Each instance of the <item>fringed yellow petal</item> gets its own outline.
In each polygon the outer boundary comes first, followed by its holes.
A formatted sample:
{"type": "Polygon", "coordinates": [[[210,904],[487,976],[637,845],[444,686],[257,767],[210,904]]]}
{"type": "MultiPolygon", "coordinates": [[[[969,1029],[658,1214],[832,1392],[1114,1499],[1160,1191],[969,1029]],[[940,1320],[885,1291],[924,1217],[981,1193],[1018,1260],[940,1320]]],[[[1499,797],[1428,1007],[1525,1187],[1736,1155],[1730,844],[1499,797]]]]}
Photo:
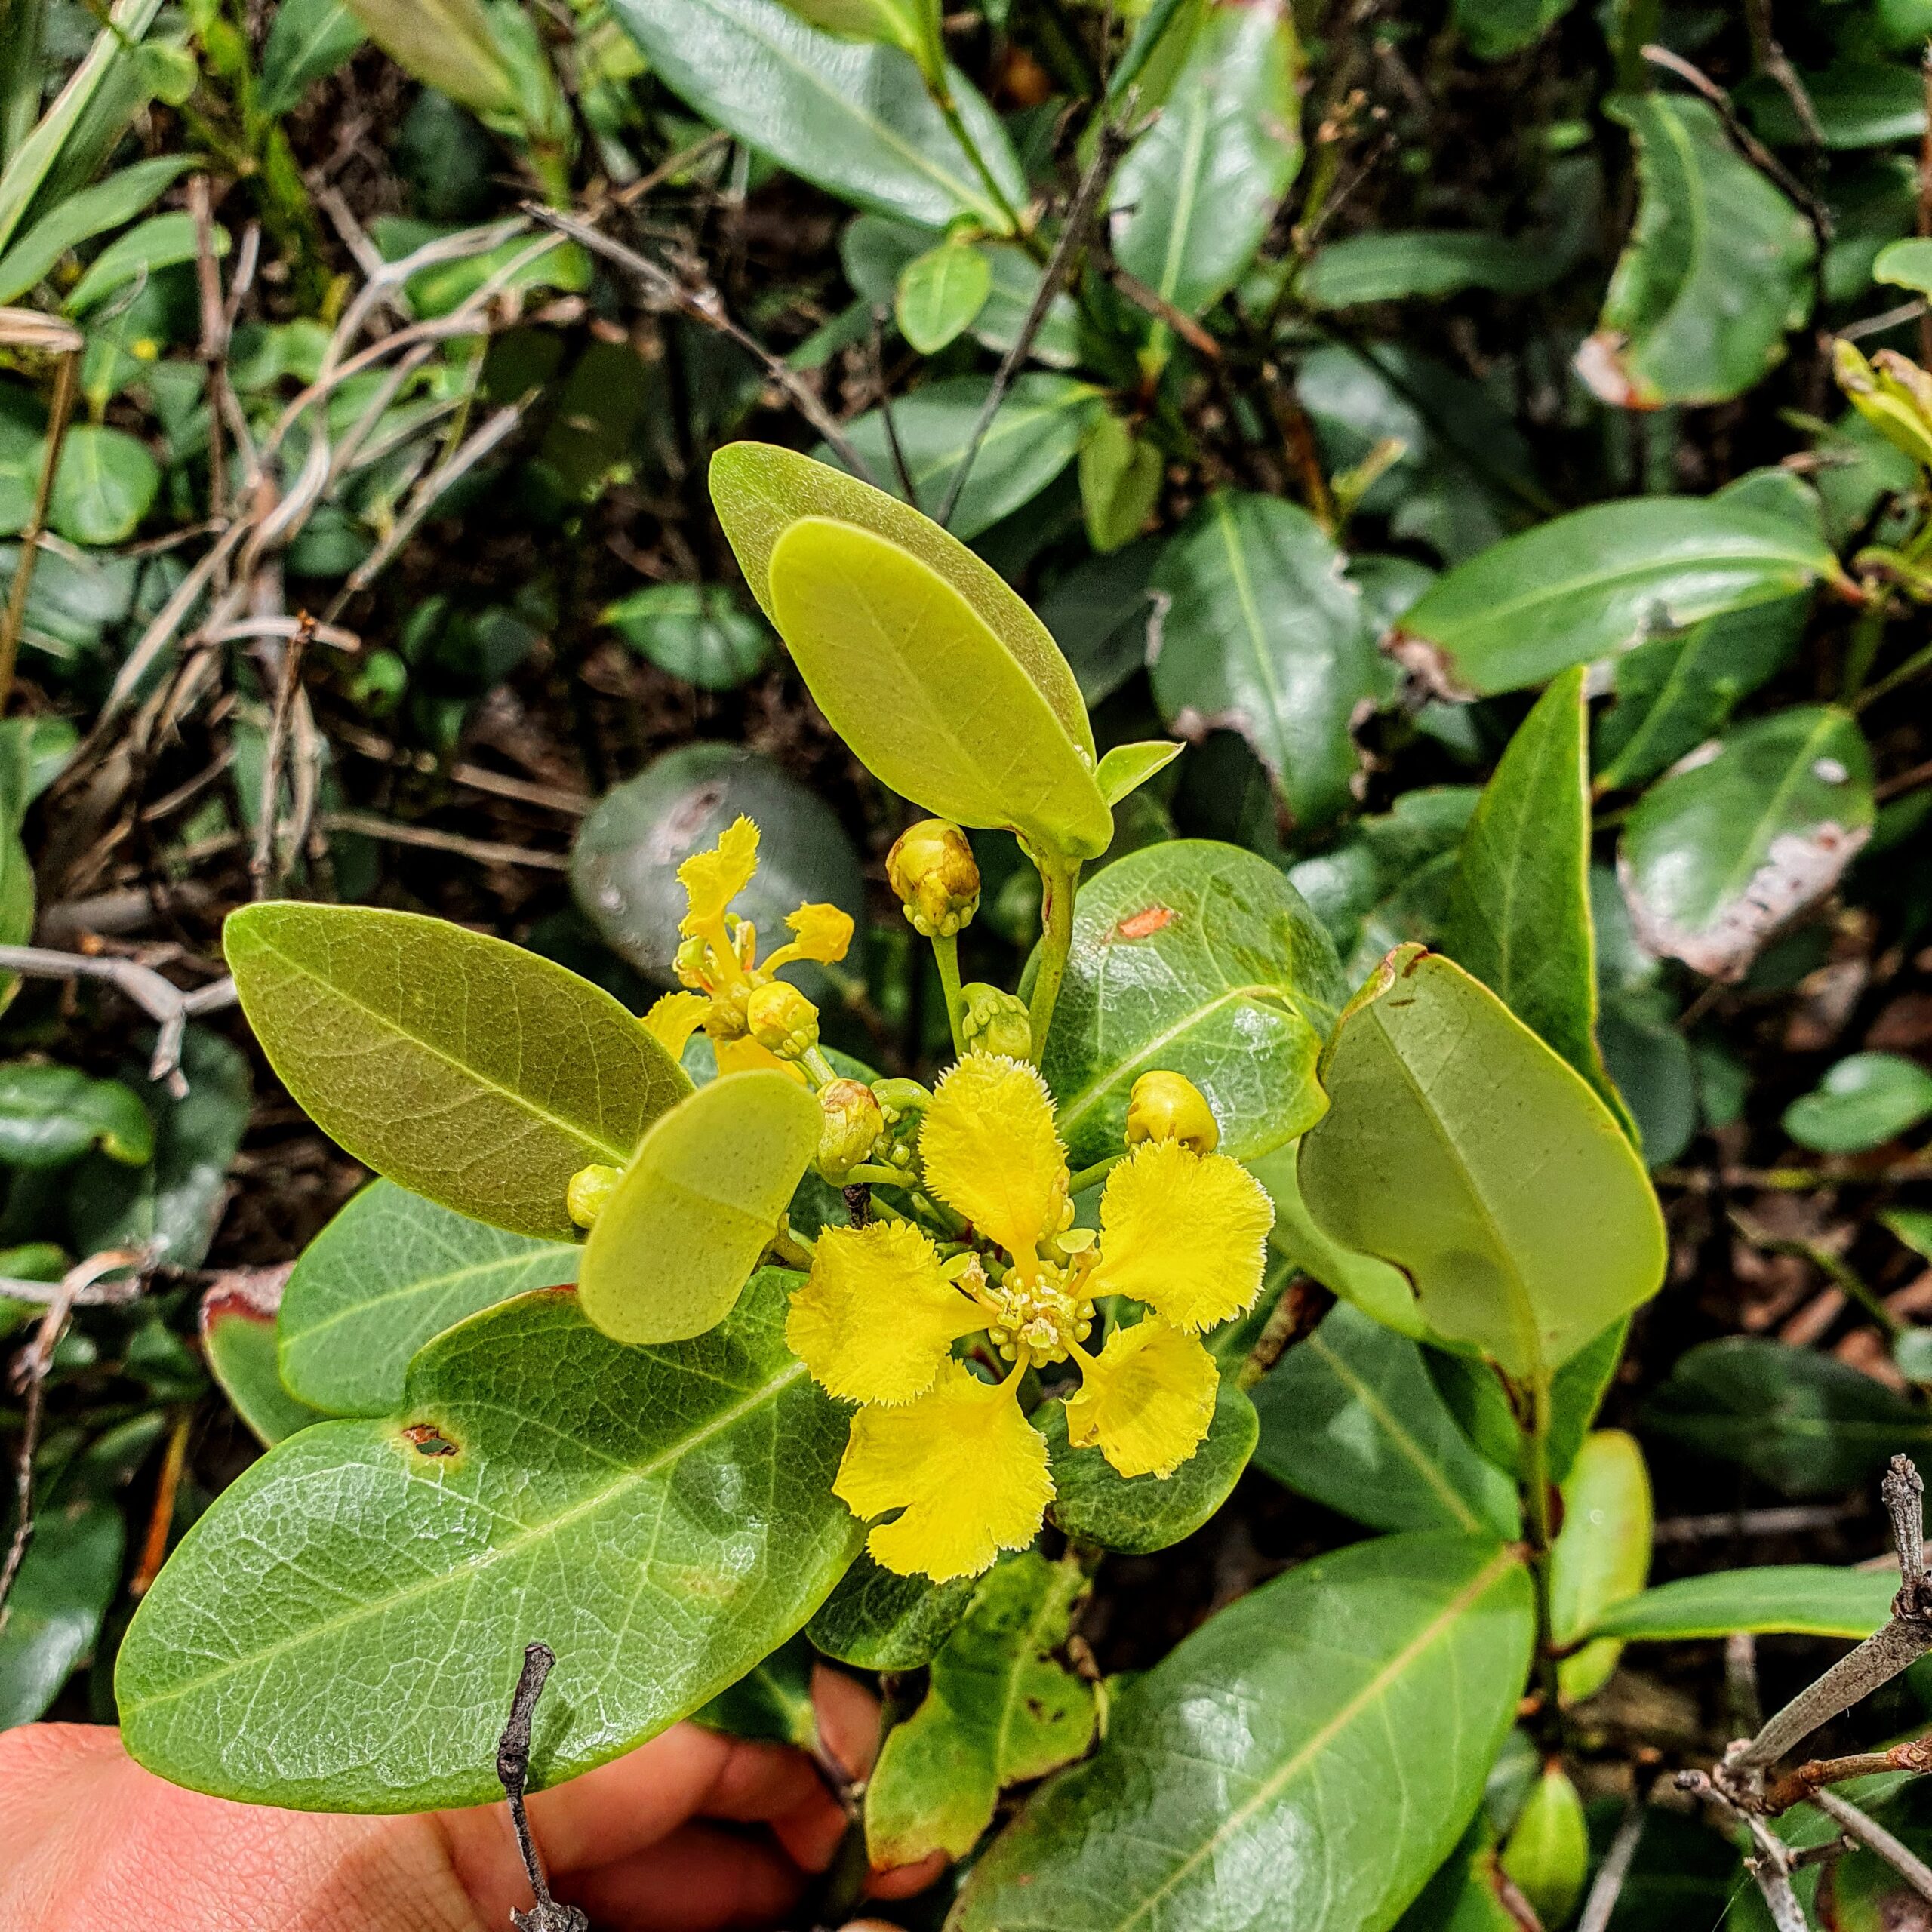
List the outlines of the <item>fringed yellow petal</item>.
{"type": "Polygon", "coordinates": [[[751,820],[741,815],[721,834],[715,849],[693,854],[678,867],[678,877],[687,894],[688,910],[679,928],[683,934],[712,937],[733,899],[747,885],[755,872],[759,839],[758,829],[751,820]]]}
{"type": "Polygon", "coordinates": [[[1198,1340],[1151,1315],[1132,1327],[1114,1331],[1099,1356],[1082,1362],[1083,1386],[1066,1404],[1069,1440],[1078,1447],[1097,1446],[1118,1472],[1128,1478],[1152,1473],[1164,1479],[1194,1454],[1210,1429],[1220,1377],[1214,1361],[1198,1340]]]}
{"type": "Polygon", "coordinates": [[[833,1491],[863,1520],[901,1508],[897,1520],[872,1529],[867,1545],[875,1561],[900,1574],[924,1574],[937,1583],[978,1574],[991,1567],[1000,1550],[1024,1548],[1037,1534],[1054,1491],[1045,1441],[1020,1412],[1014,1384],[986,1385],[956,1362],[946,1364],[931,1392],[907,1407],[858,1411],[833,1491]]]}
{"type": "Polygon", "coordinates": [[[707,996],[693,992],[681,992],[664,994],[643,1016],[643,1025],[675,1060],[681,1059],[688,1041],[709,1012],[712,1002],[707,996]]]}
{"type": "Polygon", "coordinates": [[[776,949],[764,963],[764,970],[769,971],[796,960],[808,960],[823,964],[835,964],[844,959],[854,933],[854,923],[851,915],[834,904],[807,902],[787,917],[786,923],[795,937],[791,942],[776,949]]]}
{"type": "Polygon", "coordinates": [[[801,1084],[809,1084],[803,1070],[795,1064],[782,1060],[748,1035],[731,1039],[712,1041],[719,1075],[747,1071],[775,1069],[785,1073],[801,1084]]]}
{"type": "Polygon", "coordinates": [[[931,1189],[1011,1255],[1030,1257],[1044,1237],[1057,1230],[1068,1180],[1064,1152],[1054,1130],[1051,1099],[1038,1071],[1029,1063],[1001,1056],[974,1052],[965,1056],[940,1079],[924,1118],[920,1143],[926,1179],[931,1189]]]}
{"type": "Polygon", "coordinates": [[[1121,1294],[1144,1303],[1178,1328],[1195,1331],[1223,1321],[1251,1306],[1262,1285],[1266,1235],[1273,1222],[1273,1207],[1260,1184],[1237,1161],[1223,1155],[1198,1155],[1175,1140],[1143,1143],[1109,1175],[1100,1204],[1100,1261],[1086,1285],[1088,1294],[1121,1294]]]}
{"type": "Polygon", "coordinates": [[[986,1314],[946,1278],[932,1241],[909,1223],[879,1221],[860,1229],[827,1227],[819,1238],[809,1278],[793,1295],[786,1325],[786,1343],[822,1385],[836,1397],[869,1403],[904,1404],[931,1389],[955,1340],[986,1327],[986,1314]]]}

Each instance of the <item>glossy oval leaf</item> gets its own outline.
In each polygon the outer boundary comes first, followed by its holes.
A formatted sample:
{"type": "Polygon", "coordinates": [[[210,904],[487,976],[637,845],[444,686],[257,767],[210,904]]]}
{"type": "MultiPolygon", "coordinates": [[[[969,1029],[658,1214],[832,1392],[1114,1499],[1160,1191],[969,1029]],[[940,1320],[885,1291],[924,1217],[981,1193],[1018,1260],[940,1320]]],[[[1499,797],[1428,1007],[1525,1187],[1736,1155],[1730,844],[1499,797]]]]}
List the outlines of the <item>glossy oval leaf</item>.
{"type": "MultiPolygon", "coordinates": [[[[1620,1430],[1595,1432],[1586,1438],[1562,1485],[1563,1520],[1551,1558],[1549,1586],[1551,1638],[1559,1647],[1577,1644],[1598,1626],[1607,1609],[1641,1591],[1648,1574],[1652,1543],[1653,1506],[1648,1471],[1635,1439],[1620,1430]]],[[[1564,1702],[1589,1697],[1607,1681],[1615,1667],[1620,1647],[1612,1641],[1587,1641],[1558,1663],[1559,1685],[1564,1702]]]]}
{"type": "Polygon", "coordinates": [[[1446,1529],[1511,1538],[1521,1534],[1521,1518],[1512,1484],[1475,1451],[1431,1382],[1417,1344],[1343,1302],[1331,1309],[1313,1334],[1294,1346],[1251,1392],[1261,1427],[1254,1463],[1287,1487],[1360,1522],[1386,1531],[1446,1529]]]}
{"type": "Polygon", "coordinates": [[[203,1352],[211,1373],[244,1423],[265,1446],[271,1446],[337,1411],[312,1405],[291,1392],[282,1379],[278,1364],[277,1308],[282,1270],[241,1270],[217,1278],[202,1297],[198,1325],[203,1352]]]}
{"type": "Polygon", "coordinates": [[[1589,878],[1591,824],[1585,671],[1579,666],[1554,681],[1512,737],[1462,836],[1443,951],[1478,978],[1585,1079],[1634,1139],[1635,1128],[1606,1069],[1596,1038],[1598,990],[1589,878]]]}
{"type": "Polygon", "coordinates": [[[648,1124],[689,1089],[689,1082],[657,1042],[617,999],[563,968],[506,943],[421,915],[361,907],[266,901],[230,915],[223,945],[245,1011],[274,1069],[297,1102],[354,1157],[412,1192],[509,1231],[561,1241],[576,1235],[565,1204],[569,1179],[586,1164],[626,1162],[648,1124]]]}
{"type": "Polygon", "coordinates": [[[763,1273],[724,1325],[691,1343],[629,1349],[597,1334],[568,1291],[536,1294],[488,1311],[438,1338],[411,1365],[406,1401],[392,1419],[333,1421],[303,1432],[252,1466],[191,1528],[143,1602],[120,1652],[115,1681],[125,1742],[135,1758],[175,1783],[252,1803],[376,1813],[482,1803],[498,1796],[494,1750],[525,1644],[540,1634],[560,1659],[536,1728],[534,1781],[552,1784],[635,1746],[734,1683],[804,1623],[853,1557],[859,1529],[829,1489],[847,1433],[844,1414],[815,1388],[783,1340],[791,1275],[763,1273]]]}
{"type": "Polygon", "coordinates": [[[960,1577],[945,1584],[886,1571],[863,1551],[805,1629],[811,1643],[825,1655],[863,1669],[900,1672],[918,1669],[929,1663],[964,1615],[977,1589],[979,1579],[960,1577]]]}
{"type": "Polygon", "coordinates": [[[1213,494],[1164,547],[1152,587],[1169,600],[1150,661],[1155,697],[1171,729],[1192,737],[1220,728],[1238,731],[1261,759],[1299,826],[1319,826],[1349,808],[1359,761],[1349,728],[1358,707],[1378,691],[1380,667],[1358,587],[1344,574],[1341,552],[1307,512],[1279,499],[1241,491],[1213,494]]]}
{"type": "Polygon", "coordinates": [[[1718,1638],[1735,1632],[1795,1634],[1862,1640],[1887,1623],[1900,1579],[1895,1567],[1869,1569],[1800,1564],[1768,1565],[1683,1578],[1629,1595],[1600,1612],[1589,1627],[1592,1635],[1629,1641],[1687,1641],[1718,1638]]]}
{"type": "Polygon", "coordinates": [[[1765,942],[1786,922],[1831,891],[1869,834],[1875,819],[1871,752],[1854,718],[1837,707],[1795,706],[1740,726],[1683,762],[1641,798],[1624,825],[1617,857],[1618,878],[1640,939],[1653,954],[1678,958],[1707,977],[1729,983],[1743,977],[1765,942]]]}
{"type": "Polygon", "coordinates": [[[380,1179],[358,1193],[314,1238],[297,1261],[281,1298],[277,1324],[281,1377],[291,1393],[318,1409],[337,1415],[386,1415],[401,1398],[408,1364],[420,1347],[469,1315],[528,1291],[574,1281],[583,1251],[574,1244],[538,1240],[485,1225],[380,1179]]]}
{"type": "Polygon", "coordinates": [[[1440,688],[1457,695],[1487,695],[1542,683],[1568,667],[1615,656],[1660,633],[1796,593],[1838,575],[1835,558],[1821,537],[1770,512],[1709,500],[1636,497],[1570,512],[1492,546],[1443,574],[1407,611],[1392,638],[1395,654],[1440,688]]]}
{"type": "Polygon", "coordinates": [[[1884,1051],[1852,1054],[1834,1064],[1818,1087],[1786,1109],[1782,1124],[1795,1141],[1815,1151],[1833,1153],[1861,1152],[1878,1146],[1909,1131],[1932,1114],[1932,1072],[1900,1055],[1884,1051]]]}
{"type": "Polygon", "coordinates": [[[578,1293],[586,1317],[604,1334],[632,1345],[677,1342],[703,1334],[726,1316],[767,1247],[817,1146],[823,1121],[817,1099],[787,1072],[768,1069],[725,1075],[698,1089],[654,1122],[601,1211],[584,1248],[578,1293]]]}
{"type": "Polygon", "coordinates": [[[664,583],[648,585],[605,608],[601,620],[614,627],[631,647],[658,669],[709,691],[735,689],[760,672],[770,655],[773,640],[764,625],[742,607],[740,595],[732,586],[664,583]]]}
{"type": "Polygon", "coordinates": [[[1055,1496],[1051,1507],[1054,1521],[1068,1535],[1081,1543],[1128,1554],[1146,1555],[1168,1548],[1204,1525],[1232,1494],[1254,1448],[1259,1426],[1253,1404],[1233,1383],[1224,1381],[1217,1387],[1214,1412],[1208,1435],[1190,1458],[1166,1478],[1149,1474],[1128,1478],[1118,1475],[1098,1448],[1080,1449],[1069,1445],[1064,1403],[1044,1402],[1030,1419],[1048,1443],[1055,1496]]]}
{"type": "Polygon", "coordinates": [[[161,468],[143,442],[125,431],[105,426],[85,423],[70,429],[63,441],[48,514],[51,527],[75,544],[99,547],[122,543],[131,536],[155,502],[162,479],[161,468]]]}
{"type": "Polygon", "coordinates": [[[1153,125],[1134,143],[1115,174],[1109,197],[1115,256],[1130,274],[1185,315],[1199,315],[1238,281],[1263,240],[1301,159],[1297,47],[1292,20],[1281,0],[1257,0],[1257,4],[1211,5],[1153,125]]]}
{"type": "MultiPolygon", "coordinates": [[[[804,517],[822,517],[856,525],[897,543],[934,571],[964,598],[1026,672],[1069,737],[1091,755],[1095,747],[1080,687],[1051,632],[1001,577],[958,538],[912,507],[829,464],[772,445],[740,441],[725,446],[713,456],[709,475],[712,500],[751,589],[768,617],[773,614],[769,582],[771,552],[783,531],[804,517]]],[[[895,425],[906,405],[896,405],[895,425]]]]}
{"type": "Polygon", "coordinates": [[[262,52],[260,72],[255,105],[260,112],[274,118],[285,115],[298,104],[309,87],[338,69],[363,44],[367,32],[344,0],[287,0],[275,12],[262,52]]]}
{"type": "Polygon", "coordinates": [[[1222,1151],[1245,1159],[1281,1144],[1318,1118],[1325,1103],[1315,1077],[1315,1060],[1343,993],[1331,946],[1312,914],[1276,869],[1251,852],[1211,841],[1173,841],[1146,848],[1106,866],[1078,894],[1070,957],[1043,1059],[1043,1071],[1058,1101],[1057,1126],[1076,1168],[1121,1150],[1131,1088],[1142,1073],[1156,1069],[1182,1073],[1203,1091],[1220,1124],[1222,1151]]]}
{"type": "MultiPolygon", "coordinates": [[[[933,103],[912,60],[897,47],[853,42],[817,29],[775,0],[615,0],[613,13],[646,54],[654,74],[703,116],[802,177],[855,204],[938,230],[963,215],[995,233],[1010,232],[1012,222],[933,103]]],[[[1026,200],[1026,182],[1001,122],[963,75],[946,70],[960,117],[1008,208],[1026,200]]]]}
{"type": "Polygon", "coordinates": [[[979,315],[992,289],[992,267],[989,257],[970,241],[949,238],[913,259],[900,273],[896,291],[894,315],[908,344],[922,355],[937,354],[965,331],[979,315]]]}
{"type": "Polygon", "coordinates": [[[1299,1177],[1311,1214],[1331,1238],[1402,1267],[1414,1284],[1423,1315],[1446,1340],[1476,1347],[1526,1383],[1549,1375],[1660,1285],[1666,1255],[1663,1220],[1641,1165],[1617,1124],[1580,1076],[1473,979],[1446,959],[1407,947],[1394,952],[1343,1015],[1322,1063],[1332,1106],[1302,1142],[1299,1177]]]}
{"type": "Polygon", "coordinates": [[[1448,1851],[1472,1814],[1521,1691],[1534,1620],[1530,1580],[1515,1554],[1487,1540],[1427,1534],[1376,1540],[1307,1562],[1223,1610],[1121,1695],[1097,1754],[1045,1786],[973,1869],[949,1921],[953,1932],[1119,1932],[1185,1925],[1192,1932],[1244,1932],[1263,1921],[1307,1932],[1350,1932],[1390,1925],[1448,1851]],[[1389,1792],[1404,1793],[1404,1829],[1389,1829],[1389,1792]]]}
{"type": "Polygon", "coordinates": [[[1112,840],[1113,821],[1097,786],[1088,754],[1068,735],[1027,673],[961,594],[916,556],[891,541],[849,525],[812,517],[791,525],[771,553],[770,580],[776,623],[822,712],[862,761],[888,786],[932,811],[970,826],[1014,828],[1037,850],[1077,859],[1097,857],[1112,840]]]}
{"type": "MultiPolygon", "coordinates": [[[[970,542],[1031,502],[1072,463],[1106,405],[1100,390],[1069,375],[1032,370],[1015,380],[980,437],[978,426],[992,379],[980,376],[954,377],[925,385],[891,404],[892,421],[916,509],[936,516],[951,494],[955,478],[971,449],[973,458],[946,526],[960,540],[970,542]]],[[[848,438],[875,475],[900,489],[899,472],[882,410],[874,409],[848,425],[848,438]]]]}
{"type": "Polygon", "coordinates": [[[0,1730],[34,1722],[45,1715],[74,1670],[94,1647],[105,1617],[121,1586],[126,1537],[121,1508],[115,1503],[69,1484],[52,1503],[43,1503],[36,1515],[35,1533],[9,1592],[7,1617],[0,1625],[0,1730]]]}
{"type": "Polygon", "coordinates": [[[1613,99],[1605,110],[1632,131],[1643,189],[1635,229],[1612,277],[1598,328],[1577,358],[1577,369],[1599,396],[1614,405],[1641,408],[1725,401],[1749,388],[1783,357],[1786,332],[1802,324],[1810,311],[1816,238],[1809,222],[1764,174],[1741,154],[1712,106],[1686,94],[1660,91],[1613,99]]]}

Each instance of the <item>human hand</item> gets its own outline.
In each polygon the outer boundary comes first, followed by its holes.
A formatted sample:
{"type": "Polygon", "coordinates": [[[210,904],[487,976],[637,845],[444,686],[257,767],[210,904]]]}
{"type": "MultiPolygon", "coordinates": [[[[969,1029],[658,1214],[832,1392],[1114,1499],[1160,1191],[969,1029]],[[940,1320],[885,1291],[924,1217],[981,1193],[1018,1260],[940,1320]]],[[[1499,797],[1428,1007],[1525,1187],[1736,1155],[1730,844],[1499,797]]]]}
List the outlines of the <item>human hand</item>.
{"type": "MultiPolygon", "coordinates": [[[[294,1813],[233,1803],[176,1788],[133,1764],[108,1727],[35,1724],[0,1734],[0,1924],[45,1932],[509,1932],[510,1910],[531,1902],[503,1805],[395,1818],[294,1813]]],[[[845,1818],[814,1764],[795,1749],[736,1740],[685,1724],[620,1759],[528,1801],[532,1827],[558,1897],[586,1910],[597,1932],[720,1932],[783,1925],[812,1875],[825,1871],[840,1846],[845,1818]]],[[[814,1683],[821,1735],[829,1753],[855,1775],[869,1770],[877,1741],[877,1703],[852,1680],[822,1670],[814,1683]]],[[[905,1897],[934,1881],[940,1866],[932,1862],[874,1877],[874,1897],[905,1897]]]]}

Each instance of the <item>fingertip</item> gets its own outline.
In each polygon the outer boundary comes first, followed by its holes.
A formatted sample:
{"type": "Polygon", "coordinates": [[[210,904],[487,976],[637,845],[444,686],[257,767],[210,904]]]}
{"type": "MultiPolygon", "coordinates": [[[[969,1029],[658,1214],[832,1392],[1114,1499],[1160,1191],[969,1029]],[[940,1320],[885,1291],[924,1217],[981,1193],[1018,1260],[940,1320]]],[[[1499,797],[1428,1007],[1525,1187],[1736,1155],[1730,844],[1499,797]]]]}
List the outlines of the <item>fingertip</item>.
{"type": "Polygon", "coordinates": [[[827,1870],[836,1857],[845,1835],[848,1822],[843,1809],[816,1779],[814,1793],[792,1810],[769,1820],[771,1831],[780,1845],[801,1869],[815,1874],[827,1870]]]}
{"type": "Polygon", "coordinates": [[[898,1900],[912,1897],[924,1890],[937,1881],[946,1869],[949,1862],[944,1853],[936,1851],[915,1863],[872,1872],[866,1887],[868,1896],[883,1899],[898,1900]]]}
{"type": "Polygon", "coordinates": [[[866,1686],[820,1661],[814,1666],[811,1694],[824,1749],[851,1780],[869,1776],[878,1754],[881,1705],[877,1697],[866,1686]]]}

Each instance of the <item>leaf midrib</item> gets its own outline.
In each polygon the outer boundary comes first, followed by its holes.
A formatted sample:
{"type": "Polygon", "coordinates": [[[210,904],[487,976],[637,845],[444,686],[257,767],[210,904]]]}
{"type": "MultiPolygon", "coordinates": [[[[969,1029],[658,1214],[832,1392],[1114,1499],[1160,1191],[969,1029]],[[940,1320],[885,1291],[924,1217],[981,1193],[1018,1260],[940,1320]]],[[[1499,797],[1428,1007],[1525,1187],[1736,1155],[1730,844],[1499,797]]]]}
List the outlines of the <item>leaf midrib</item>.
{"type": "Polygon", "coordinates": [[[373,1617],[388,1614],[399,1607],[460,1581],[466,1582],[607,1506],[613,1498],[652,1479],[718,1435],[723,1433],[774,1398],[805,1373],[803,1361],[796,1361],[653,1460],[634,1467],[587,1498],[466,1562],[422,1580],[379,1601],[368,1601],[146,1697],[123,1701],[124,1712],[146,1713],[242,1670],[257,1669],[275,1657],[373,1617]]]}
{"type": "Polygon", "coordinates": [[[1388,1686],[1398,1678],[1518,1561],[1511,1549],[1503,1546],[1400,1651],[1390,1659],[1241,1804],[1229,1813],[1214,1831],[1125,1918],[1118,1921],[1110,1932],[1127,1932],[1172,1891],[1202,1860],[1213,1854],[1371,1705],[1379,1702],[1388,1686]]]}
{"type": "Polygon", "coordinates": [[[1793,790],[1810,768],[1820,743],[1837,729],[1841,718],[1828,708],[1805,737],[1798,754],[1792,757],[1740,849],[1740,857],[1720,878],[1718,895],[1704,918],[1706,928],[1748,887],[1767,861],[1777,833],[1764,835],[1782,812],[1793,790]]]}

